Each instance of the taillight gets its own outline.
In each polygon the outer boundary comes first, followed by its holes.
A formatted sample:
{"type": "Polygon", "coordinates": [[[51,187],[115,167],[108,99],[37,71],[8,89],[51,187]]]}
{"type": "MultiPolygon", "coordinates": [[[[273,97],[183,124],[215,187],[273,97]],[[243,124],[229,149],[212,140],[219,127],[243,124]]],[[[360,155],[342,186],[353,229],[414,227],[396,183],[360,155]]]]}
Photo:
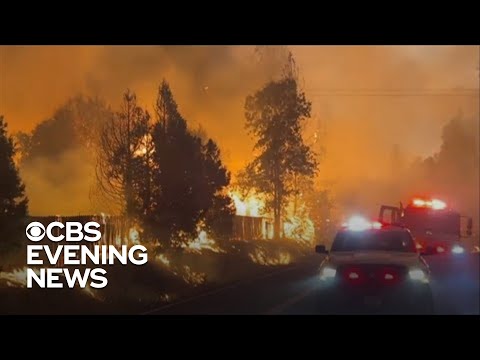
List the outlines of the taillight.
{"type": "Polygon", "coordinates": [[[359,278],[359,274],[357,272],[353,271],[351,271],[350,273],[349,271],[348,278],[354,280],[355,280],[359,278]]]}
{"type": "Polygon", "coordinates": [[[352,285],[359,285],[364,284],[367,278],[365,273],[362,268],[361,268],[357,266],[349,266],[344,269],[342,273],[343,277],[346,281],[348,283],[352,285]]]}
{"type": "Polygon", "coordinates": [[[381,267],[376,273],[376,278],[382,283],[388,285],[395,284],[399,282],[400,280],[400,274],[396,268],[390,267],[381,267]]]}

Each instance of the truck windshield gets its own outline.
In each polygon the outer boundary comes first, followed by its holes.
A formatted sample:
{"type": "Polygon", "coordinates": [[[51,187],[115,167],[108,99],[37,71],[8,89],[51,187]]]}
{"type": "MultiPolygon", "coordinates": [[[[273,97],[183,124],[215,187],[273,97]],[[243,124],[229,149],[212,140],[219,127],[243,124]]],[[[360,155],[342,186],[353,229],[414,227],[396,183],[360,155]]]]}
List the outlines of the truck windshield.
{"type": "Polygon", "coordinates": [[[338,233],[333,242],[331,252],[340,251],[385,251],[408,252],[416,252],[415,244],[411,236],[406,231],[366,231],[356,232],[347,231],[338,233]]]}

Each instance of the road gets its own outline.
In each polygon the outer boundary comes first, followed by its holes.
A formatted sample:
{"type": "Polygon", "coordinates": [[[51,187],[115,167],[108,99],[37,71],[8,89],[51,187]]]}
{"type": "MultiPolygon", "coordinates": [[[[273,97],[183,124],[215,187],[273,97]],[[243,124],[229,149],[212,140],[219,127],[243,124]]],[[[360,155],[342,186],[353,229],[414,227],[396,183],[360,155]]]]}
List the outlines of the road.
{"type": "MultiPolygon", "coordinates": [[[[321,260],[321,255],[306,258],[302,263],[289,266],[279,269],[273,269],[263,276],[240,282],[167,305],[149,312],[146,314],[285,314],[316,314],[318,310],[318,293],[319,286],[318,275],[318,267],[321,260]]],[[[461,261],[446,261],[443,257],[433,256],[427,259],[432,270],[432,278],[431,285],[434,296],[435,314],[479,314],[480,281],[479,276],[479,254],[465,255],[461,261]]]]}

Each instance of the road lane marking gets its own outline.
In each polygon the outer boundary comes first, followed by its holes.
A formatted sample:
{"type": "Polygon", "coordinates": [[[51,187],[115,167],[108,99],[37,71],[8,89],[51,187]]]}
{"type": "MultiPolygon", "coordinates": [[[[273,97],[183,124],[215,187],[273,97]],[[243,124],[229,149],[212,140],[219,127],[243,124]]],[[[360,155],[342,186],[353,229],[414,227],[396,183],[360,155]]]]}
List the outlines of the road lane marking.
{"type": "Polygon", "coordinates": [[[147,315],[162,311],[172,307],[195,301],[196,300],[225,291],[236,288],[245,284],[251,283],[287,272],[300,268],[304,263],[291,266],[287,268],[280,269],[272,271],[266,274],[249,279],[241,280],[225,286],[207,291],[203,293],[174,302],[140,313],[140,315],[147,315]]]}
{"type": "Polygon", "coordinates": [[[295,296],[287,299],[287,300],[272,308],[268,310],[265,314],[268,315],[280,314],[281,313],[286,309],[297,303],[307,297],[316,289],[315,287],[311,287],[295,296]]]}

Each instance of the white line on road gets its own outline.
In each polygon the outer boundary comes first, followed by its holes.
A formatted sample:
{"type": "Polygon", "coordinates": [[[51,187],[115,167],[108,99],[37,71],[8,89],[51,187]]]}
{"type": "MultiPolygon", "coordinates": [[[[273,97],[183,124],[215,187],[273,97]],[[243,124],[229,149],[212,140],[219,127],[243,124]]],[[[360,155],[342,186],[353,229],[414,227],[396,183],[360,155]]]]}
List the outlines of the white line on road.
{"type": "Polygon", "coordinates": [[[267,311],[265,314],[268,315],[280,314],[281,313],[286,309],[297,303],[311,294],[315,289],[316,288],[308,288],[308,289],[295,296],[290,298],[276,306],[267,311]]]}
{"type": "Polygon", "coordinates": [[[254,278],[236,282],[232,284],[222,287],[205,292],[179,301],[164,305],[154,309],[141,313],[141,315],[147,315],[151,314],[182,304],[188,303],[204,297],[205,297],[238,287],[244,284],[250,283],[270,277],[278,275],[298,268],[304,264],[298,264],[300,265],[291,266],[287,268],[282,269],[273,271],[264,275],[260,276],[254,278]]]}

